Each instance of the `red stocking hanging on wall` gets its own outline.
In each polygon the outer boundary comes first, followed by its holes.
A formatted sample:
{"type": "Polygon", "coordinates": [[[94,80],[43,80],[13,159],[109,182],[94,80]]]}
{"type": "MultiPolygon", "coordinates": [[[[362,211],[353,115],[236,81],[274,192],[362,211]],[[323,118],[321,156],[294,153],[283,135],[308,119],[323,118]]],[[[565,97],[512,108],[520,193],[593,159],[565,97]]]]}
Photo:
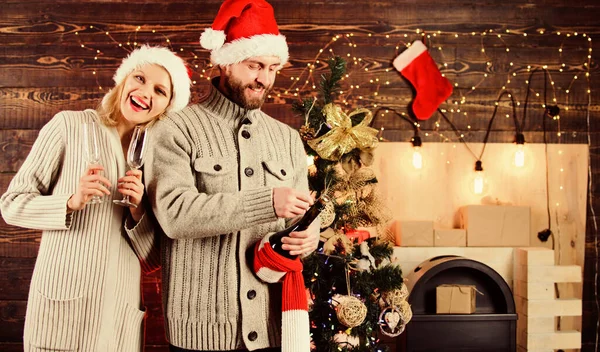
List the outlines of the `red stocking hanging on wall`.
{"type": "Polygon", "coordinates": [[[442,76],[435,62],[428,53],[427,48],[420,40],[416,40],[412,45],[398,56],[393,62],[394,67],[412,84],[416,91],[416,96],[412,104],[412,109],[415,116],[421,120],[425,120],[431,117],[441,103],[451,95],[452,91],[452,86],[448,79],[442,76]]]}

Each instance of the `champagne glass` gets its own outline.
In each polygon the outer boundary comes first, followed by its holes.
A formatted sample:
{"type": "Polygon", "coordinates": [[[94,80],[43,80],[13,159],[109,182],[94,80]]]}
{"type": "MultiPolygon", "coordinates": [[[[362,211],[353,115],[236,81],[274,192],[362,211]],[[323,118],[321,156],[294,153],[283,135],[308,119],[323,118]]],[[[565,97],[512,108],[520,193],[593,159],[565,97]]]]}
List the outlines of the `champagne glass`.
{"type": "MultiPolygon", "coordinates": [[[[87,161],[88,165],[94,164],[98,164],[100,161],[100,148],[98,134],[98,127],[95,121],[83,123],[82,127],[83,139],[84,159],[87,161]]],[[[97,195],[93,195],[87,203],[93,204],[102,203],[102,199],[97,195]]]]}
{"type": "MultiPolygon", "coordinates": [[[[127,163],[131,170],[135,170],[139,169],[143,164],[143,157],[145,150],[147,135],[148,134],[146,129],[140,126],[136,126],[134,129],[129,146],[127,154],[127,163]]],[[[129,195],[124,195],[121,200],[113,200],[114,203],[122,206],[133,207],[137,207],[137,205],[131,203],[129,199],[129,195]]]]}

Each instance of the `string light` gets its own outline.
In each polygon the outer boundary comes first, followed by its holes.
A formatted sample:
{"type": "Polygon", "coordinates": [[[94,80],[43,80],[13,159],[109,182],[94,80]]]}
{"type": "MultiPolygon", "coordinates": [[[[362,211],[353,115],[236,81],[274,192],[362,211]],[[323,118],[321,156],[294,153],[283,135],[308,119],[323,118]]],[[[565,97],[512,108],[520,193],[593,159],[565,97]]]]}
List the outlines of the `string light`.
{"type": "MultiPolygon", "coordinates": [[[[181,47],[177,51],[171,44],[171,40],[165,35],[156,31],[155,29],[148,29],[141,26],[136,26],[133,38],[129,38],[130,34],[127,40],[122,42],[116,39],[109,30],[103,30],[92,25],[87,28],[84,27],[83,31],[94,31],[103,33],[108,38],[109,42],[108,44],[125,51],[124,56],[144,44],[138,40],[138,35],[150,33],[157,35],[161,45],[169,47],[174,52],[178,52],[178,55],[185,59],[185,56],[189,56],[193,57],[192,63],[199,58],[192,52],[181,47]]],[[[94,51],[94,61],[97,62],[100,57],[104,56],[104,51],[98,48],[94,48],[84,42],[80,31],[76,31],[75,35],[81,48],[88,50],[94,51]]],[[[99,91],[102,90],[96,70],[93,70],[91,74],[95,76],[99,91]]],[[[203,70],[199,77],[204,78],[206,70],[203,70]]],[[[199,68],[199,64],[194,64],[193,67],[199,68]]],[[[204,66],[212,67],[211,63],[204,66]]],[[[192,80],[192,84],[196,84],[196,81],[192,80]]],[[[208,62],[208,59],[204,61],[208,62]]]]}
{"type": "MultiPolygon", "coordinates": [[[[398,73],[392,66],[386,67],[377,62],[369,62],[356,53],[366,39],[370,44],[374,40],[384,39],[382,48],[390,48],[390,57],[394,57],[405,48],[410,46],[414,39],[427,38],[431,53],[439,53],[441,73],[452,81],[459,98],[452,101],[464,105],[459,109],[449,110],[452,115],[459,113],[466,123],[471,125],[469,112],[474,104],[470,100],[470,95],[476,92],[486,80],[501,72],[493,70],[496,61],[509,62],[510,72],[506,72],[512,79],[507,79],[504,89],[509,85],[514,85],[520,71],[511,56],[514,51],[508,45],[507,37],[518,36],[523,41],[537,38],[541,36],[558,35],[562,40],[557,49],[559,60],[564,61],[570,51],[564,44],[569,40],[585,41],[589,46],[582,65],[572,65],[572,70],[582,66],[584,71],[580,74],[571,74],[572,78],[568,87],[560,87],[552,80],[552,102],[560,104],[565,111],[574,110],[569,101],[576,82],[584,75],[588,80],[591,66],[592,38],[585,33],[553,33],[542,28],[530,33],[511,29],[499,31],[490,29],[479,32],[460,33],[435,30],[430,32],[421,28],[414,30],[401,30],[392,34],[362,33],[348,33],[332,35],[329,40],[303,68],[299,74],[291,77],[287,88],[276,87],[268,100],[297,99],[316,95],[319,85],[316,81],[326,67],[319,64],[324,53],[335,55],[341,46],[345,56],[352,60],[344,82],[355,87],[341,90],[338,98],[345,106],[356,107],[377,108],[381,101],[380,89],[400,80],[398,73]],[[454,68],[456,53],[449,60],[444,50],[447,43],[453,44],[468,36],[480,36],[482,55],[486,70],[474,84],[461,85],[461,71],[454,68]],[[503,45],[505,55],[490,57],[487,48],[497,47],[498,42],[503,45]],[[563,101],[558,99],[559,92],[565,95],[563,101]]],[[[122,50],[132,50],[123,43],[142,45],[137,35],[152,33],[162,38],[163,42],[172,47],[171,40],[166,36],[147,26],[136,26],[132,29],[134,36],[125,41],[120,42],[114,38],[110,30],[90,26],[74,34],[85,50],[97,50],[94,57],[94,62],[99,63],[99,57],[103,56],[103,51],[87,46],[81,35],[94,30],[101,32],[122,50]]],[[[191,50],[176,48],[180,54],[192,56],[194,62],[192,66],[202,79],[211,80],[214,68],[205,52],[201,59],[191,50]]],[[[567,67],[565,62],[551,65],[561,74],[567,67]]],[[[556,116],[554,120],[557,126],[557,137],[561,138],[560,116],[556,116]]],[[[547,64],[530,64],[526,65],[528,71],[537,67],[551,67],[547,64]]],[[[424,137],[439,137],[445,142],[448,137],[440,137],[436,129],[424,137]]],[[[95,79],[102,78],[101,74],[95,74],[95,79]]],[[[395,107],[399,111],[407,107],[395,107]]],[[[592,94],[588,84],[587,93],[592,94]]],[[[568,58],[573,61],[571,54],[568,58]]]]}
{"type": "Polygon", "coordinates": [[[475,175],[473,181],[473,186],[472,190],[475,195],[479,195],[483,194],[486,182],[481,160],[477,160],[475,164],[475,169],[474,167],[475,175]]]}
{"type": "Polygon", "coordinates": [[[419,135],[415,134],[411,140],[413,147],[412,160],[412,164],[415,169],[422,169],[423,165],[423,158],[421,152],[422,141],[419,135]]]}
{"type": "Polygon", "coordinates": [[[524,144],[525,140],[523,134],[521,133],[517,133],[515,143],[517,148],[514,154],[514,164],[515,166],[520,168],[524,166],[525,164],[525,157],[524,144]]]}

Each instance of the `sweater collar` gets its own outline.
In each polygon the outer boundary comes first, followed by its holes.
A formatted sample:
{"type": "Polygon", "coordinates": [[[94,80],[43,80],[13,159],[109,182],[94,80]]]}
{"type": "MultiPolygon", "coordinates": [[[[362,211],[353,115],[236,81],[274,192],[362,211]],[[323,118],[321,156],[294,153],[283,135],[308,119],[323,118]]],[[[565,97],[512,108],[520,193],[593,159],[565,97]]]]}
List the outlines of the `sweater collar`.
{"type": "Polygon", "coordinates": [[[251,124],[256,122],[260,109],[255,109],[249,110],[242,107],[232,101],[220,92],[217,87],[219,80],[219,76],[212,79],[209,92],[207,96],[200,102],[209,109],[213,111],[229,125],[235,128],[239,127],[241,123],[245,123],[249,122],[251,124]]]}

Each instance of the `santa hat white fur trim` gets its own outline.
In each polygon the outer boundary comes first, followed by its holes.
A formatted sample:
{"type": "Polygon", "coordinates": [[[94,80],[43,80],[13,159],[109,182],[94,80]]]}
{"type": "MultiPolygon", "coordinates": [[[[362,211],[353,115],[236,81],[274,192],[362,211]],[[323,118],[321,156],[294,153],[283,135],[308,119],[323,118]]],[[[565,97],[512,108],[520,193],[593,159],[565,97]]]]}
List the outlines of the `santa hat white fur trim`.
{"type": "Polygon", "coordinates": [[[425,51],[427,51],[427,48],[420,40],[416,40],[411,46],[400,54],[393,62],[393,66],[399,71],[401,71],[407,66],[416,58],[425,51]]]}
{"type": "Polygon", "coordinates": [[[146,64],[156,64],[166,69],[170,76],[172,84],[172,97],[170,106],[165,111],[172,112],[178,111],[184,108],[188,105],[190,97],[190,88],[191,82],[185,61],[170,50],[164,47],[152,47],[147,45],[143,45],[133,51],[125,58],[113,77],[116,85],[123,81],[131,72],[146,64]]]}
{"type": "Polygon", "coordinates": [[[200,43],[202,47],[209,50],[213,50],[221,48],[225,42],[226,38],[225,32],[221,30],[215,30],[211,28],[206,28],[200,37],[200,43]]]}
{"type": "Polygon", "coordinates": [[[249,38],[241,38],[225,44],[221,47],[211,51],[211,62],[216,65],[227,65],[239,63],[251,57],[264,56],[276,56],[280,58],[282,67],[288,60],[289,56],[288,47],[284,35],[263,34],[253,36],[249,38]]]}

